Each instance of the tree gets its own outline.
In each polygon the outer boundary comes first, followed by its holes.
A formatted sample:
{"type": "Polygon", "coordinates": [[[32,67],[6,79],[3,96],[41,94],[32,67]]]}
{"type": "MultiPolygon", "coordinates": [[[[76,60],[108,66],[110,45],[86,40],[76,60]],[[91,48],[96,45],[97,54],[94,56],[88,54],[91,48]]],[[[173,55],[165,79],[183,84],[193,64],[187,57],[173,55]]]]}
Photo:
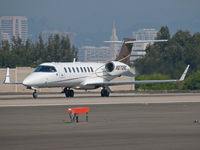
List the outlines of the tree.
{"type": "Polygon", "coordinates": [[[13,37],[13,39],[11,48],[9,48],[9,43],[6,41],[2,41],[0,49],[0,67],[6,67],[27,66],[31,66],[35,67],[41,63],[44,62],[52,62],[52,61],[56,62],[65,61],[65,62],[70,61],[77,57],[77,48],[73,45],[72,47],[70,42],[69,37],[61,37],[58,35],[52,36],[48,38],[48,42],[45,43],[41,35],[39,35],[38,39],[39,40],[34,43],[32,43],[29,39],[24,43],[19,37],[17,38],[13,37]]]}
{"type": "Polygon", "coordinates": [[[10,48],[9,41],[7,40],[2,40],[1,43],[2,50],[8,50],[6,51],[10,50],[10,48]]]}
{"type": "Polygon", "coordinates": [[[163,28],[162,26],[160,30],[157,34],[157,38],[155,39],[170,39],[170,35],[169,28],[167,26],[163,26],[163,28]]]}
{"type": "Polygon", "coordinates": [[[185,81],[183,87],[183,89],[187,89],[194,90],[200,89],[200,71],[196,71],[198,72],[193,72],[185,81]]]}
{"type": "MultiPolygon", "coordinates": [[[[200,34],[196,32],[193,36],[187,31],[178,30],[174,35],[173,37],[168,39],[168,42],[156,43],[152,45],[147,47],[146,54],[143,58],[140,58],[136,60],[134,66],[135,66],[137,71],[141,74],[150,74],[159,73],[168,75],[172,78],[178,78],[187,65],[190,64],[191,66],[191,70],[193,71],[197,71],[200,67],[200,34]]],[[[162,27],[159,32],[158,35],[158,39],[162,39],[165,38],[170,37],[168,28],[166,27],[162,27]]]]}

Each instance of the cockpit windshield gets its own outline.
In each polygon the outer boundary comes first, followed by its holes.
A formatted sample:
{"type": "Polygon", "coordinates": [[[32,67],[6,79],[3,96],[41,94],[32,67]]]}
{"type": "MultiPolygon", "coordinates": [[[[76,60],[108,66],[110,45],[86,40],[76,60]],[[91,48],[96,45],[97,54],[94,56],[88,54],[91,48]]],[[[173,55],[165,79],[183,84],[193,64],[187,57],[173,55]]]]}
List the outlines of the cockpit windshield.
{"type": "Polygon", "coordinates": [[[57,72],[54,66],[46,66],[40,65],[42,66],[38,66],[34,72],[57,72]]]}

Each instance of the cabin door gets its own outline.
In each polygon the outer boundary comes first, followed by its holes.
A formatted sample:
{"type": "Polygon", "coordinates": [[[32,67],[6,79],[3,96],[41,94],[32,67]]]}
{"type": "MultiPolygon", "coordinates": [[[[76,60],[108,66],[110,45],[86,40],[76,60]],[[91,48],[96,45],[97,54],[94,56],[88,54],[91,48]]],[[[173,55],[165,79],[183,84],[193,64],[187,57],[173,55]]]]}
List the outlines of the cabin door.
{"type": "Polygon", "coordinates": [[[64,66],[63,68],[62,65],[59,64],[58,66],[59,68],[59,76],[60,78],[64,78],[65,76],[64,66]]]}

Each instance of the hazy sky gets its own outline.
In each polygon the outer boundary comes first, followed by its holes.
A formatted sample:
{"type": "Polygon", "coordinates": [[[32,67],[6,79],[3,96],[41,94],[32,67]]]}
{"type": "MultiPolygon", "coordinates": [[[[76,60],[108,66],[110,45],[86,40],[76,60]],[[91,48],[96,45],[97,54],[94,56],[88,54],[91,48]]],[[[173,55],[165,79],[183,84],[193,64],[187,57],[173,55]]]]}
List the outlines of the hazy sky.
{"type": "Polygon", "coordinates": [[[167,25],[173,33],[178,29],[189,30],[193,33],[194,32],[200,32],[200,0],[0,0],[0,16],[27,16],[31,24],[29,28],[31,31],[35,31],[42,30],[46,28],[51,29],[57,29],[63,31],[71,31],[76,32],[79,34],[97,34],[107,33],[111,34],[112,21],[115,20],[117,28],[118,34],[121,36],[131,36],[133,31],[143,28],[155,28],[159,30],[162,25],[167,25]]]}

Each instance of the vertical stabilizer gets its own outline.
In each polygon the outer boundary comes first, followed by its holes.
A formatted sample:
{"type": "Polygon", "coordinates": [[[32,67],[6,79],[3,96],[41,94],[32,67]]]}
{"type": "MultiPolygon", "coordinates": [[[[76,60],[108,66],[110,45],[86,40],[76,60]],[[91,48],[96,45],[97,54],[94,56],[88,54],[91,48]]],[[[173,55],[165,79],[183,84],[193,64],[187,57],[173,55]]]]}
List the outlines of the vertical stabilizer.
{"type": "Polygon", "coordinates": [[[128,65],[130,64],[130,58],[132,50],[133,43],[127,43],[125,42],[132,41],[136,41],[136,39],[126,38],[125,38],[123,42],[123,45],[122,46],[119,54],[115,60],[115,61],[119,61],[128,65]]]}

